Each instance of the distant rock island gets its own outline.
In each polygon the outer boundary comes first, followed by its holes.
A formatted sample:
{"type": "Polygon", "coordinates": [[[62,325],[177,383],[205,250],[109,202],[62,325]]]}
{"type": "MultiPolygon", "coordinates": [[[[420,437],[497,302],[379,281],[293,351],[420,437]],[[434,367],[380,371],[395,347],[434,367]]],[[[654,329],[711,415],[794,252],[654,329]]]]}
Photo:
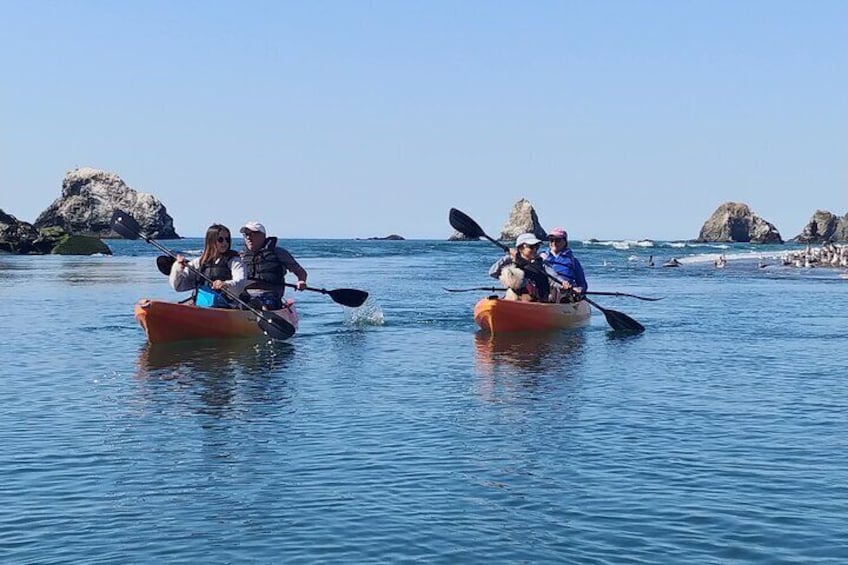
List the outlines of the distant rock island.
{"type": "Polygon", "coordinates": [[[31,224],[21,221],[0,209],[0,252],[16,254],[50,254],[79,255],[104,254],[111,255],[111,249],[98,238],[67,234],[62,228],[54,227],[38,230],[31,224]]]}
{"type": "MultiPolygon", "coordinates": [[[[364,238],[364,240],[381,240],[402,241],[406,239],[400,235],[394,234],[390,234],[390,235],[383,237],[371,236],[373,237],[364,238]]],[[[355,238],[358,240],[363,240],[363,238],[355,238]]]]}
{"type": "Polygon", "coordinates": [[[726,202],[718,207],[702,227],[697,242],[746,242],[767,244],[772,243],[783,243],[780,233],[774,225],[753,213],[746,203],[726,202]]]}
{"type": "Polygon", "coordinates": [[[822,243],[843,242],[848,241],[848,214],[840,218],[829,211],[817,210],[808,223],[799,235],[795,237],[795,241],[801,243],[822,243]]]}
{"type": "Polygon", "coordinates": [[[176,239],[180,237],[174,230],[173,220],[167,213],[165,206],[151,194],[138,192],[126,185],[122,179],[115,174],[97,169],[86,167],[69,171],[63,180],[61,197],[54,201],[35,221],[34,228],[41,229],[51,227],[59,227],[72,234],[106,238],[120,238],[111,228],[111,217],[114,210],[119,208],[131,214],[141,227],[144,233],[154,239],[176,239]]]}
{"type": "Polygon", "coordinates": [[[64,177],[61,196],[39,215],[34,224],[19,220],[14,216],[0,209],[0,252],[20,254],[63,254],[86,255],[98,253],[111,254],[111,249],[99,239],[120,237],[111,229],[111,217],[114,209],[119,208],[131,214],[138,222],[145,234],[157,239],[171,239],[180,238],[173,228],[173,221],[160,201],[150,194],[140,193],[130,188],[115,174],[88,167],[71,170],[64,177]]]}

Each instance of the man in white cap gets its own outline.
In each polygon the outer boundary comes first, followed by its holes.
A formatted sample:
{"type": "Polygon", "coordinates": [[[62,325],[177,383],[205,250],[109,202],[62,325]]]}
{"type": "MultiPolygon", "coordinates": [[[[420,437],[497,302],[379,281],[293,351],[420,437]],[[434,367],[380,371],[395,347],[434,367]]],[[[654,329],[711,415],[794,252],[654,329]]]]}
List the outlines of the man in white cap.
{"type": "Polygon", "coordinates": [[[246,291],[249,300],[269,310],[281,309],[285,286],[285,274],[290,270],[297,278],[296,289],[303,290],[306,286],[307,272],[286,249],[276,247],[277,237],[268,237],[265,227],[257,221],[249,221],[240,228],[240,233],[244,235],[245,249],[241,254],[245,272],[246,291]]]}
{"type": "Polygon", "coordinates": [[[503,257],[493,264],[488,273],[494,278],[500,278],[503,271],[513,265],[524,272],[524,281],[522,287],[511,289],[523,300],[527,294],[532,301],[548,302],[550,292],[550,284],[541,260],[537,255],[538,250],[542,242],[531,233],[522,233],[516,240],[516,247],[509,250],[509,254],[503,257]]]}

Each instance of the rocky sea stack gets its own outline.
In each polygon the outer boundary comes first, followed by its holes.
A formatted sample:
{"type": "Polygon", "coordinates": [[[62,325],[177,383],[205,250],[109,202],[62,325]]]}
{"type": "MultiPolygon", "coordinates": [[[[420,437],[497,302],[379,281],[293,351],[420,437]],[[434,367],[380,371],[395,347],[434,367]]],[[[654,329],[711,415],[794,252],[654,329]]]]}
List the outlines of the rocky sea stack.
{"type": "Polygon", "coordinates": [[[813,215],[809,222],[802,231],[794,240],[800,243],[818,243],[841,242],[848,241],[848,214],[840,218],[829,211],[817,210],[813,215]]]}
{"type": "MultiPolygon", "coordinates": [[[[514,241],[521,233],[532,233],[538,238],[544,240],[547,236],[546,231],[541,227],[535,210],[529,200],[522,198],[515,203],[510,212],[509,217],[502,230],[499,237],[500,241],[514,241]]],[[[473,238],[469,238],[460,232],[455,230],[453,234],[449,237],[449,241],[459,241],[476,240],[473,238]]]]}
{"type": "Polygon", "coordinates": [[[147,235],[156,239],[176,239],[180,236],[175,232],[172,219],[167,213],[165,206],[154,195],[139,192],[127,186],[121,178],[112,173],[92,168],[85,167],[69,171],[63,180],[61,197],[54,201],[35,221],[34,227],[38,229],[58,227],[70,234],[95,237],[112,238],[120,237],[111,229],[111,219],[113,211],[117,208],[124,210],[133,216],[147,235]]]}
{"type": "Polygon", "coordinates": [[[547,237],[547,233],[542,227],[539,222],[537,214],[529,200],[522,198],[514,204],[508,219],[503,228],[500,235],[500,240],[505,241],[514,241],[517,237],[523,233],[533,233],[538,239],[545,240],[547,237]]]}
{"type": "Polygon", "coordinates": [[[728,202],[721,205],[704,224],[700,232],[697,242],[744,242],[768,244],[783,243],[780,233],[773,224],[769,223],[752,212],[748,205],[743,203],[728,202]]]}

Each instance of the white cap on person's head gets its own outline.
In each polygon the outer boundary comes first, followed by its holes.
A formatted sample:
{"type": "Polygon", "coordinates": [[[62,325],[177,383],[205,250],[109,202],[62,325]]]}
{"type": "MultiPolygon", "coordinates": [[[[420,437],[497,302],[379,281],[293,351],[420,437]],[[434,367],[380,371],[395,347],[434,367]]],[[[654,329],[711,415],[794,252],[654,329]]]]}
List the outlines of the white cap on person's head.
{"type": "Polygon", "coordinates": [[[531,246],[542,243],[533,233],[523,233],[517,237],[516,242],[516,249],[522,245],[529,245],[531,246]]]}
{"type": "Polygon", "coordinates": [[[240,233],[245,234],[251,232],[260,232],[264,235],[268,235],[267,234],[265,227],[260,223],[256,221],[249,221],[240,228],[240,233]]]}

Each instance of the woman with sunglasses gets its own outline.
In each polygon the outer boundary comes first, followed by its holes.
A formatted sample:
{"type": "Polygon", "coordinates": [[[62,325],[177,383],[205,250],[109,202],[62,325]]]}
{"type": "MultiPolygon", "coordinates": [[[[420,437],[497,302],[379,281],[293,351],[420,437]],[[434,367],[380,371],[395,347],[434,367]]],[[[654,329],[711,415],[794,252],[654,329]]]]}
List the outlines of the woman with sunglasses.
{"type": "Polygon", "coordinates": [[[558,278],[562,280],[561,286],[555,284],[558,296],[556,302],[565,301],[570,302],[581,298],[582,294],[588,290],[588,286],[582,266],[569,247],[567,233],[563,228],[555,228],[548,234],[549,248],[540,255],[545,266],[554,272],[558,278]]]}
{"type": "Polygon", "coordinates": [[[169,279],[171,285],[177,292],[195,290],[195,302],[198,306],[213,307],[230,307],[227,295],[220,291],[226,289],[233,296],[238,296],[242,289],[245,277],[243,265],[239,253],[231,249],[231,233],[225,225],[213,224],[207,229],[203,251],[200,257],[187,262],[182,255],[177,255],[177,259],[172,268],[169,279]],[[189,265],[212,281],[211,288],[208,282],[185,265],[189,265]]]}

